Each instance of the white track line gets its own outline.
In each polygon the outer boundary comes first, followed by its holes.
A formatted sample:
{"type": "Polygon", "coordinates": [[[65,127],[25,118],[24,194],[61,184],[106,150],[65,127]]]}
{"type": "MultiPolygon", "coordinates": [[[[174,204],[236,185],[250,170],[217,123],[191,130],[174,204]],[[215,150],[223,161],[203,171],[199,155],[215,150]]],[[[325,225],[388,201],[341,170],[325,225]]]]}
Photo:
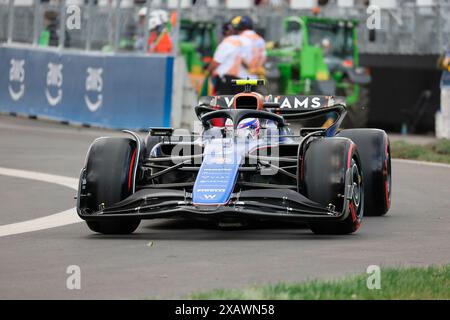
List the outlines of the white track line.
{"type": "Polygon", "coordinates": [[[37,172],[25,170],[12,169],[8,168],[0,167],[0,175],[8,176],[33,180],[50,183],[57,184],[76,190],[78,189],[78,179],[74,178],[56,175],[37,172]]]}
{"type": "MultiPolygon", "coordinates": [[[[0,237],[17,234],[47,229],[66,225],[80,222],[82,221],[78,216],[75,207],[58,213],[43,217],[16,223],[9,224],[0,226],[0,237]]],[[[32,171],[4,168],[0,166],[0,175],[34,180],[56,184],[76,190],[78,187],[78,179],[63,176],[41,173],[32,171]]]]}
{"type": "Polygon", "coordinates": [[[40,218],[0,226],[0,237],[30,232],[52,228],[63,226],[80,222],[83,221],[78,217],[75,207],[62,212],[40,218]]]}
{"type": "MultiPolygon", "coordinates": [[[[43,217],[16,223],[0,226],[0,237],[47,229],[76,223],[84,221],[78,217],[75,207],[58,213],[43,217]]],[[[0,175],[34,180],[61,185],[72,189],[77,190],[78,186],[78,179],[62,176],[42,173],[31,171],[5,168],[0,167],[0,175]]],[[[450,165],[446,164],[400,159],[393,159],[394,162],[435,167],[450,168],[450,165]]]]}

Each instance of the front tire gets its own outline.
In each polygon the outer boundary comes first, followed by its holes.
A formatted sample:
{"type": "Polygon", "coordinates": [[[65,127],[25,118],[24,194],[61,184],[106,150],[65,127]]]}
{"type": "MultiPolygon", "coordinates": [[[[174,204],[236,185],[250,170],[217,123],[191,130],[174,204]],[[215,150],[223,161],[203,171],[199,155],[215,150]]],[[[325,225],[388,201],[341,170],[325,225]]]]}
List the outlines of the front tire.
{"type": "Polygon", "coordinates": [[[309,225],[312,231],[317,234],[349,234],[358,230],[360,226],[364,211],[364,191],[363,180],[361,170],[361,164],[356,146],[351,140],[338,138],[325,138],[311,142],[305,152],[303,163],[303,168],[302,187],[307,197],[312,200],[325,206],[334,205],[335,211],[342,212],[347,209],[350,212],[344,220],[336,221],[325,221],[310,222],[309,225]],[[350,174],[350,182],[353,188],[352,198],[348,201],[344,201],[344,197],[347,185],[346,179],[347,173],[350,174]]]}
{"type": "Polygon", "coordinates": [[[116,235],[123,234],[130,234],[134,232],[138,227],[140,223],[140,220],[126,220],[122,221],[86,221],[87,225],[91,231],[98,233],[105,234],[113,234],[111,235],[118,234],[116,235]]]}
{"type": "MultiPolygon", "coordinates": [[[[126,138],[99,138],[90,147],[86,161],[85,171],[82,184],[84,189],[85,199],[81,204],[81,210],[88,214],[98,211],[102,208],[107,208],[124,199],[133,193],[133,168],[135,163],[138,159],[136,144],[133,140],[126,138]]],[[[141,221],[138,219],[128,219],[106,220],[87,220],[87,226],[94,232],[105,234],[129,234],[135,231],[141,221]]]]}

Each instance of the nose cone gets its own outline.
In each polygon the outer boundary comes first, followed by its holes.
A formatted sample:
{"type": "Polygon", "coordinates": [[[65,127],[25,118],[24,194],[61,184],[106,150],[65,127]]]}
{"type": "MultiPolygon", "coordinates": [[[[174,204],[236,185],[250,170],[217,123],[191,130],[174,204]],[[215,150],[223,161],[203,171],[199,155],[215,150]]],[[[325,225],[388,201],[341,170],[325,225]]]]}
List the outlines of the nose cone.
{"type": "Polygon", "coordinates": [[[228,203],[235,186],[240,165],[244,156],[245,149],[235,148],[233,143],[225,144],[223,140],[218,140],[205,147],[205,156],[194,185],[193,194],[193,203],[200,205],[222,205],[228,203]]]}

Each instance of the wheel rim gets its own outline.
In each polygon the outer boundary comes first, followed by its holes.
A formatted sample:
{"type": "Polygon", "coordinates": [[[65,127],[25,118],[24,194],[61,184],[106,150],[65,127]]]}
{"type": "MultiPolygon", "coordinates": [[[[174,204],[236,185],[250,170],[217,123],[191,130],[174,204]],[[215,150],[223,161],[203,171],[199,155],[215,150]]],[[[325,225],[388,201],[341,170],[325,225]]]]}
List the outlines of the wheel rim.
{"type": "Polygon", "coordinates": [[[351,165],[351,173],[352,181],[351,181],[353,189],[352,195],[352,199],[351,200],[354,206],[355,206],[357,218],[360,219],[361,217],[361,212],[360,208],[362,204],[363,191],[362,178],[360,170],[355,160],[353,159],[352,158],[351,165]]]}
{"type": "Polygon", "coordinates": [[[391,164],[390,151],[388,147],[387,148],[386,152],[385,169],[385,183],[386,203],[386,209],[390,209],[391,197],[391,164]]]}

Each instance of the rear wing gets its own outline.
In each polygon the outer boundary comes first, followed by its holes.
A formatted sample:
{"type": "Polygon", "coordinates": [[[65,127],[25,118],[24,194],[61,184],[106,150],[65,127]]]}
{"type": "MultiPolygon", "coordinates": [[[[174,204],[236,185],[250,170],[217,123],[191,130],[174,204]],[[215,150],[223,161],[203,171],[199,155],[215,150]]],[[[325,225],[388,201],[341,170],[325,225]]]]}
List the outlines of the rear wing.
{"type": "MultiPolygon", "coordinates": [[[[340,97],[317,95],[310,95],[306,96],[302,95],[289,96],[273,95],[266,95],[268,96],[263,96],[264,106],[269,109],[277,109],[278,112],[285,113],[282,111],[295,110],[295,112],[310,111],[331,107],[337,104],[343,104],[344,99],[340,97]]],[[[208,105],[217,108],[225,109],[232,108],[234,96],[232,95],[222,95],[218,96],[205,96],[200,98],[199,103],[208,105]]]]}
{"type": "MultiPolygon", "coordinates": [[[[337,116],[329,127],[325,129],[325,136],[333,136],[346,114],[345,97],[339,97],[318,95],[304,96],[275,96],[269,95],[263,97],[264,101],[264,110],[255,111],[254,117],[257,117],[257,112],[277,115],[282,117],[282,119],[291,120],[295,121],[323,116],[332,112],[337,116]]],[[[213,96],[201,97],[198,105],[195,111],[200,110],[199,117],[201,116],[201,108],[208,113],[212,113],[214,117],[221,115],[219,111],[214,111],[214,109],[231,109],[233,105],[233,100],[234,96],[230,95],[226,96],[213,96]]]]}

